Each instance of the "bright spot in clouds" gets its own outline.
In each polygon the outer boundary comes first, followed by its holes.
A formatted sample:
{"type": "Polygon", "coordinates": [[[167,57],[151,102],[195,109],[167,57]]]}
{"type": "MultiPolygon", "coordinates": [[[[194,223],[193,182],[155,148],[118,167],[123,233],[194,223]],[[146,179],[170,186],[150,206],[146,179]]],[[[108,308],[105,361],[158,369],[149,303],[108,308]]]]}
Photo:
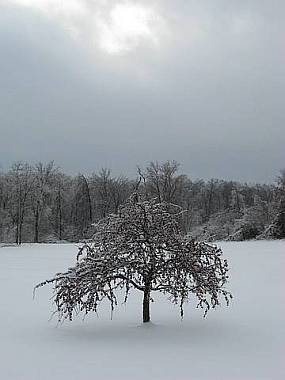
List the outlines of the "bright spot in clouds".
{"type": "Polygon", "coordinates": [[[158,16],[153,9],[138,2],[122,1],[116,2],[108,0],[103,1],[99,0],[91,2],[84,0],[6,0],[6,3],[34,9],[56,19],[73,37],[80,38],[84,40],[92,38],[97,46],[109,54],[116,54],[125,53],[138,47],[141,42],[148,42],[155,44],[158,42],[158,25],[160,21],[158,16]]]}
{"type": "Polygon", "coordinates": [[[104,50],[111,54],[116,54],[133,49],[138,46],[141,41],[146,40],[153,42],[157,42],[157,38],[155,34],[155,24],[157,18],[152,10],[141,5],[129,3],[122,3],[114,6],[111,10],[107,20],[99,20],[100,40],[100,47],[104,50]]]}

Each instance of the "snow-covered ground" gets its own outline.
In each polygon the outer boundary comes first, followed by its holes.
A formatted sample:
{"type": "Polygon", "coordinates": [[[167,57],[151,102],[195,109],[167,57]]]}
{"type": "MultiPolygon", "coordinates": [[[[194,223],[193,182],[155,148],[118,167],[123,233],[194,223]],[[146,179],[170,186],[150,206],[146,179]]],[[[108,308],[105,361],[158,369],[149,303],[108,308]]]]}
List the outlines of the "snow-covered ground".
{"type": "Polygon", "coordinates": [[[152,307],[153,325],[141,326],[141,295],[137,293],[132,296],[128,305],[120,307],[115,313],[112,322],[107,304],[103,306],[98,318],[94,314],[83,321],[81,317],[57,327],[57,319],[49,320],[52,311],[50,287],[39,289],[34,301],[32,295],[34,285],[73,264],[77,250],[76,245],[25,245],[21,247],[0,247],[0,378],[4,380],[64,380],[68,379],[89,380],[121,379],[148,380],[198,380],[202,379],[217,380],[270,380],[285,379],[285,241],[271,242],[258,241],[242,243],[220,243],[231,267],[231,280],[229,287],[235,297],[230,307],[209,312],[206,319],[202,319],[202,311],[189,304],[186,308],[184,322],[180,321],[179,310],[162,297],[156,297],[152,307]]]}

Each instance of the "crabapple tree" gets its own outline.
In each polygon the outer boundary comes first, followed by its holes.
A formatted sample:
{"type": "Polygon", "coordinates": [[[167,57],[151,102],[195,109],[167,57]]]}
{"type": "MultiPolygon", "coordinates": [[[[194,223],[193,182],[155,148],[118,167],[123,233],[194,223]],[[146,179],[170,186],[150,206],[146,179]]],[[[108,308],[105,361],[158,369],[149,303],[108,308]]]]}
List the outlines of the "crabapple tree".
{"type": "Polygon", "coordinates": [[[156,199],[148,200],[141,199],[137,193],[130,197],[126,203],[119,207],[117,214],[111,214],[96,224],[94,235],[90,242],[86,243],[79,249],[76,265],[65,272],[56,274],[54,278],[38,284],[36,288],[50,283],[54,285],[55,295],[54,299],[60,320],[68,319],[72,320],[74,315],[79,312],[88,313],[92,311],[96,312],[100,302],[104,299],[109,300],[112,312],[118,302],[118,289],[123,290],[125,303],[127,302],[130,291],[135,290],[142,292],[143,296],[142,306],[143,316],[143,322],[150,322],[150,304],[152,292],[161,292],[169,296],[170,300],[180,306],[181,317],[183,317],[183,305],[193,293],[197,299],[197,307],[203,308],[206,314],[210,308],[215,308],[223,297],[228,305],[231,295],[224,287],[228,278],[228,268],[227,261],[223,259],[221,249],[203,242],[197,242],[188,238],[181,230],[179,220],[182,216],[183,211],[180,207],[166,202],[160,202],[156,199]]]}

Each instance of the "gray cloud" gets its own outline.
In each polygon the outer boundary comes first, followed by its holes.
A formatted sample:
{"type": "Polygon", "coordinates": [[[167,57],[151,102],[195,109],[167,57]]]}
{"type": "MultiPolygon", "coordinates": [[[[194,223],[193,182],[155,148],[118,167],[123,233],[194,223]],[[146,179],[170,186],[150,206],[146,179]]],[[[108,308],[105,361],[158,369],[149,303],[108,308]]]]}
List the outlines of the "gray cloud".
{"type": "Polygon", "coordinates": [[[284,94],[285,90],[285,29],[282,18],[285,8],[282,1],[269,2],[265,1],[169,1],[157,1],[154,5],[162,23],[159,45],[155,46],[143,39],[135,49],[121,55],[108,55],[96,46],[96,34],[89,39],[90,21],[81,27],[80,39],[72,39],[60,17],[52,17],[36,9],[20,7],[8,1],[0,7],[0,91],[1,165],[5,166],[15,160],[53,160],[70,172],[98,170],[101,166],[109,166],[117,173],[134,174],[136,164],[143,164],[151,160],[175,159],[181,162],[183,171],[194,177],[221,177],[257,181],[271,181],[285,162],[284,94]]]}

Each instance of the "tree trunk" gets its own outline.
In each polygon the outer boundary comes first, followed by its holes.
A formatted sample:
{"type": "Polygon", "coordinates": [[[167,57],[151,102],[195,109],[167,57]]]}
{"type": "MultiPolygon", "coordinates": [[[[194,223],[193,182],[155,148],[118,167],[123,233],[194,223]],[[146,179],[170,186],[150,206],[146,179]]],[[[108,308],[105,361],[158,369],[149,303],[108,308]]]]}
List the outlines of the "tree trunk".
{"type": "Polygon", "coordinates": [[[151,289],[147,288],[144,290],[143,305],[143,323],[150,322],[150,290],[151,289]]]}
{"type": "Polygon", "coordinates": [[[39,241],[39,210],[37,205],[35,216],[34,231],[34,243],[38,243],[39,241]]]}
{"type": "Polygon", "coordinates": [[[19,224],[17,219],[16,225],[15,238],[16,245],[17,244],[18,246],[19,236],[19,224]]]}
{"type": "Polygon", "coordinates": [[[62,208],[61,189],[59,186],[58,190],[57,205],[57,230],[59,238],[59,240],[62,240],[62,208]]]}
{"type": "Polygon", "coordinates": [[[60,208],[59,223],[59,240],[62,240],[62,213],[60,208]]]}
{"type": "Polygon", "coordinates": [[[23,222],[21,218],[20,222],[19,227],[18,244],[19,245],[21,245],[22,241],[22,230],[23,222]]]}

